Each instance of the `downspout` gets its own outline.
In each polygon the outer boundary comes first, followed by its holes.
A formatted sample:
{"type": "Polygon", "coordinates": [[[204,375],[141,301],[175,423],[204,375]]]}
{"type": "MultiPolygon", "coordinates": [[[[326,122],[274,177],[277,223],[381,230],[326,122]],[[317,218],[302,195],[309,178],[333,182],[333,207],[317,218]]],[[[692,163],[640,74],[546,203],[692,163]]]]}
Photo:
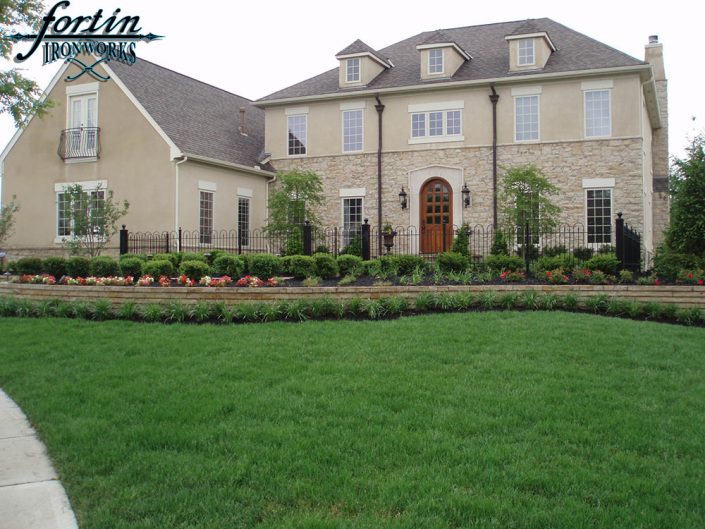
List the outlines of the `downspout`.
{"type": "Polygon", "coordinates": [[[269,215],[269,191],[270,185],[274,183],[277,179],[277,175],[273,176],[267,180],[266,185],[266,193],[265,200],[267,216],[265,219],[265,223],[268,225],[269,215]]]}
{"type": "Polygon", "coordinates": [[[377,162],[377,204],[378,226],[378,255],[382,255],[382,181],[382,135],[383,113],[385,106],[382,104],[378,95],[376,95],[375,98],[377,102],[375,108],[378,114],[378,139],[377,162]]]}
{"type": "Polygon", "coordinates": [[[492,150],[492,164],[493,198],[493,228],[496,229],[498,224],[497,190],[497,105],[499,98],[499,94],[496,93],[494,82],[490,84],[492,92],[489,96],[492,106],[492,125],[493,129],[492,150]]]}
{"type": "MultiPolygon", "coordinates": [[[[175,233],[178,233],[179,227],[179,217],[180,187],[180,182],[179,165],[187,161],[188,160],[188,156],[182,154],[183,159],[175,163],[175,222],[174,229],[175,233]]],[[[177,251],[181,251],[181,248],[177,248],[177,251]]]]}

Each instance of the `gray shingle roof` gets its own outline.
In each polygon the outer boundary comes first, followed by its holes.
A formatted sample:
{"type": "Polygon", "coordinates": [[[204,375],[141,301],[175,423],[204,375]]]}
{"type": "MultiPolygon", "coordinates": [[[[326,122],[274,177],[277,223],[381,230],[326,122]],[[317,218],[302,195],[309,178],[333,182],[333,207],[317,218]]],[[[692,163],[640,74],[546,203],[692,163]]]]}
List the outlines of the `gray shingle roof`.
{"type": "Polygon", "coordinates": [[[215,87],[139,58],[136,63],[130,66],[114,61],[109,66],[178,148],[185,153],[253,167],[264,146],[264,112],[247,99],[215,87]],[[239,107],[246,107],[245,124],[247,137],[239,133],[239,107]]]}
{"type": "MultiPolygon", "coordinates": [[[[524,75],[526,72],[510,72],[508,46],[505,37],[518,30],[524,31],[530,27],[533,32],[547,32],[557,49],[551,56],[542,72],[549,73],[575,71],[626,66],[637,66],[645,63],[547,18],[447,29],[441,31],[474,58],[462,65],[450,80],[444,79],[422,82],[428,84],[456,81],[507,78],[524,75]]],[[[334,69],[266,96],[258,101],[266,101],[364,90],[401,87],[421,84],[419,53],[416,46],[433,37],[434,32],[424,32],[380,50],[380,54],[390,59],[395,66],[381,73],[366,87],[341,90],[338,84],[338,68],[334,69]]]]}

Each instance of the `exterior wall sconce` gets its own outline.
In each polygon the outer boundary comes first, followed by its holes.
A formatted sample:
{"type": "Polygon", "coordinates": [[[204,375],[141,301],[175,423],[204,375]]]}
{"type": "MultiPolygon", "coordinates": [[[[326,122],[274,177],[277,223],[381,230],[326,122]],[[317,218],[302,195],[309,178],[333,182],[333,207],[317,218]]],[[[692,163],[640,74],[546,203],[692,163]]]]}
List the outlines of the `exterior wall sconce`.
{"type": "Polygon", "coordinates": [[[402,211],[403,209],[404,211],[407,207],[407,194],[405,191],[403,185],[399,194],[399,199],[402,211]]]}
{"type": "Polygon", "coordinates": [[[470,205],[470,191],[468,187],[467,188],[467,183],[464,183],[463,187],[461,191],[463,198],[463,203],[465,208],[468,208],[470,205]]]}

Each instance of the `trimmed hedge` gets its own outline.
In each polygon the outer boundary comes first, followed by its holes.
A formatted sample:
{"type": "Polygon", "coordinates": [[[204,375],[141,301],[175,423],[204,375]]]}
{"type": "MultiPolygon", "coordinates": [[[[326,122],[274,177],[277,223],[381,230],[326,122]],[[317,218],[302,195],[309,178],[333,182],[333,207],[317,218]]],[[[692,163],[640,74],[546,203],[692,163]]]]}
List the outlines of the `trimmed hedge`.
{"type": "Polygon", "coordinates": [[[248,271],[250,275],[257,277],[264,280],[280,275],[282,271],[282,264],[280,258],[270,254],[254,254],[249,256],[249,267],[248,271]]]}
{"type": "Polygon", "coordinates": [[[49,257],[44,260],[42,266],[42,272],[54,276],[57,280],[62,277],[66,275],[66,266],[67,262],[65,258],[61,257],[49,257]]]}
{"type": "Polygon", "coordinates": [[[469,261],[467,257],[461,253],[451,252],[438,253],[437,260],[439,269],[442,273],[461,272],[465,271],[469,266],[469,261]]]}
{"type": "Polygon", "coordinates": [[[136,279],[143,275],[143,267],[145,262],[137,257],[121,259],[120,262],[121,275],[126,276],[131,276],[136,279]]]}
{"type": "Polygon", "coordinates": [[[182,263],[186,261],[200,261],[206,263],[207,263],[207,260],[203,253],[183,253],[181,256],[181,260],[180,262],[182,263]]]}
{"type": "Polygon", "coordinates": [[[240,257],[228,254],[221,254],[214,260],[213,267],[213,274],[217,276],[228,276],[236,279],[244,275],[244,262],[240,257]]]}
{"type": "Polygon", "coordinates": [[[174,276],[175,270],[174,266],[170,260],[164,259],[159,260],[151,260],[144,264],[142,268],[142,273],[145,275],[149,275],[157,279],[162,276],[165,276],[170,278],[174,276]]]}
{"type": "Polygon", "coordinates": [[[315,253],[312,257],[315,263],[316,275],[324,279],[332,279],[337,277],[339,272],[338,265],[334,257],[328,253],[315,253]]]}
{"type": "Polygon", "coordinates": [[[361,275],[363,271],[362,260],[359,256],[351,254],[344,254],[338,256],[337,260],[340,276],[346,276],[350,274],[355,275],[361,275]]]}
{"type": "Polygon", "coordinates": [[[490,255],[485,260],[485,264],[487,268],[494,272],[511,271],[518,271],[524,269],[524,262],[522,258],[518,256],[498,255],[490,255]]]}
{"type": "Polygon", "coordinates": [[[300,279],[316,276],[316,263],[313,257],[297,255],[295,256],[289,256],[283,259],[289,259],[289,268],[288,272],[295,278],[300,279]]]}
{"type": "Polygon", "coordinates": [[[37,257],[23,257],[17,261],[15,267],[18,273],[22,275],[38,275],[42,273],[43,263],[41,259],[37,257]]]}
{"type": "Polygon", "coordinates": [[[203,277],[211,274],[210,268],[205,261],[197,260],[189,260],[183,259],[179,268],[179,273],[193,280],[199,281],[203,277]]]}
{"type": "Polygon", "coordinates": [[[160,261],[167,260],[171,262],[175,269],[180,265],[181,259],[181,254],[177,253],[158,253],[153,256],[151,260],[154,261],[160,261]]]}
{"type": "Polygon", "coordinates": [[[112,258],[108,256],[98,256],[91,259],[89,270],[90,275],[98,277],[107,277],[120,275],[120,268],[118,263],[112,258]]]}
{"type": "Polygon", "coordinates": [[[614,253],[608,253],[602,254],[600,253],[590,258],[585,264],[585,267],[592,271],[598,270],[611,275],[616,274],[617,268],[619,265],[619,260],[614,253]]]}
{"type": "Polygon", "coordinates": [[[68,276],[75,277],[88,277],[90,273],[90,259],[84,257],[78,256],[73,256],[68,259],[66,266],[66,271],[68,276]]]}
{"type": "Polygon", "coordinates": [[[427,264],[423,257],[416,255],[400,255],[395,257],[397,264],[398,276],[403,276],[412,274],[417,268],[426,271],[427,264]]]}

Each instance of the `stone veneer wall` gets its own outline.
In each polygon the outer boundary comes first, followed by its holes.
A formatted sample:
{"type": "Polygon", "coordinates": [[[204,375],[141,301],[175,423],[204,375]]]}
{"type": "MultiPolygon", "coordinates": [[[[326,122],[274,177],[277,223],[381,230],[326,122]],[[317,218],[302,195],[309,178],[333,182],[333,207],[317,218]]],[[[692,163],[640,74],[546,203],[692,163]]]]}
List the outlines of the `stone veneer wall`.
{"type": "MultiPolygon", "coordinates": [[[[581,180],[593,178],[614,178],[613,214],[622,211],[628,223],[642,232],[644,226],[642,194],[642,139],[624,139],[501,145],[498,148],[498,185],[501,191],[502,168],[526,164],[536,164],[559,187],[560,193],[554,200],[563,209],[562,222],[572,224],[578,223],[585,224],[585,195],[581,180]]],[[[492,223],[492,152],[490,147],[437,148],[384,153],[382,162],[383,184],[383,221],[402,226],[418,225],[418,219],[410,219],[409,209],[401,211],[398,194],[402,187],[409,189],[409,171],[436,165],[461,169],[472,195],[472,206],[463,210],[463,221],[473,225],[488,225],[492,223]]],[[[338,226],[342,224],[341,201],[338,191],[343,188],[365,188],[364,215],[374,227],[377,222],[376,154],[329,156],[273,160],[273,164],[279,172],[295,168],[314,171],[323,178],[325,201],[319,212],[323,225],[338,226]]]]}
{"type": "Polygon", "coordinates": [[[653,213],[654,249],[663,241],[664,233],[670,222],[670,197],[667,190],[667,182],[658,182],[657,179],[668,179],[669,173],[668,128],[668,91],[667,80],[656,80],[656,94],[660,110],[662,128],[653,130],[652,151],[654,184],[653,201],[653,213]]]}
{"type": "Polygon", "coordinates": [[[420,293],[453,293],[466,292],[477,294],[486,291],[493,291],[500,295],[509,292],[521,293],[531,291],[541,294],[553,294],[562,296],[572,294],[583,300],[598,295],[604,295],[632,301],[670,303],[686,308],[696,308],[705,309],[705,288],[694,286],[589,285],[531,285],[515,284],[497,285],[409,286],[331,287],[273,287],[251,288],[159,287],[120,287],[40,285],[0,282],[0,296],[9,296],[37,301],[44,301],[55,299],[92,302],[105,299],[117,305],[130,301],[142,305],[176,301],[191,305],[199,301],[234,304],[246,302],[270,302],[284,300],[327,298],[346,299],[357,297],[368,299],[377,299],[381,297],[401,296],[414,300],[420,293]]]}

